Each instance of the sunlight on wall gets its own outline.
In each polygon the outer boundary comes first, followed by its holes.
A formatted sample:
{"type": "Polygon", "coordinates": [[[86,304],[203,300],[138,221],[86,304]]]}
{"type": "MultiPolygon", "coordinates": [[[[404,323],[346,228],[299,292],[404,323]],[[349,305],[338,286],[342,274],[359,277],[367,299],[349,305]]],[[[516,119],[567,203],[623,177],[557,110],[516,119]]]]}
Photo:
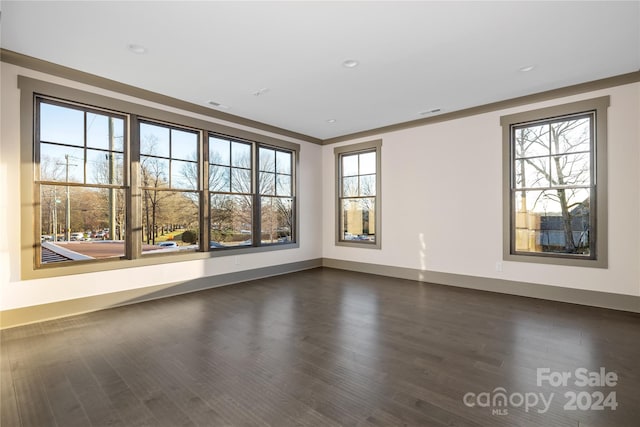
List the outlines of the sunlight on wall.
{"type": "Polygon", "coordinates": [[[419,260],[420,264],[420,272],[418,276],[418,281],[426,281],[425,276],[423,272],[427,270],[426,259],[426,245],[424,233],[419,233],[418,237],[420,242],[419,260]]]}

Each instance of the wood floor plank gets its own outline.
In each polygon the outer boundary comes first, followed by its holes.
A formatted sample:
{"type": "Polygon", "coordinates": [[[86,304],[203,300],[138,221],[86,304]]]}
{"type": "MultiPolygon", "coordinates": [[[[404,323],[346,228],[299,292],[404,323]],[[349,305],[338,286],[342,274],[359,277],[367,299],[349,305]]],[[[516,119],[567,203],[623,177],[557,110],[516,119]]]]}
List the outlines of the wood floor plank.
{"type": "Polygon", "coordinates": [[[90,425],[90,421],[63,370],[56,367],[40,368],[40,375],[57,424],[61,426],[81,426],[90,425]]]}
{"type": "Polygon", "coordinates": [[[0,342],[0,400],[1,404],[0,411],[0,426],[20,426],[20,418],[17,405],[16,396],[9,358],[8,346],[4,344],[4,340],[0,342]]]}

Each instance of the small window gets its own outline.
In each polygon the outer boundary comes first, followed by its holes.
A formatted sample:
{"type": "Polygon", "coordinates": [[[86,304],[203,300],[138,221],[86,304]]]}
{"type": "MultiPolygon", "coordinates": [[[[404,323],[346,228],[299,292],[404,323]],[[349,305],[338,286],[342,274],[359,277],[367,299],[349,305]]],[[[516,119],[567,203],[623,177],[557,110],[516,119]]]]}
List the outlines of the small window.
{"type": "Polygon", "coordinates": [[[560,264],[602,266],[606,257],[605,211],[606,205],[601,201],[606,195],[605,191],[606,139],[606,110],[608,98],[580,102],[501,118],[506,133],[505,154],[508,160],[506,182],[508,186],[508,237],[506,259],[541,262],[550,262],[560,264]]]}
{"type": "Polygon", "coordinates": [[[370,142],[336,148],[334,152],[336,157],[337,203],[337,215],[336,219],[337,229],[337,235],[336,244],[347,246],[380,248],[380,154],[382,141],[378,140],[370,142]]]}

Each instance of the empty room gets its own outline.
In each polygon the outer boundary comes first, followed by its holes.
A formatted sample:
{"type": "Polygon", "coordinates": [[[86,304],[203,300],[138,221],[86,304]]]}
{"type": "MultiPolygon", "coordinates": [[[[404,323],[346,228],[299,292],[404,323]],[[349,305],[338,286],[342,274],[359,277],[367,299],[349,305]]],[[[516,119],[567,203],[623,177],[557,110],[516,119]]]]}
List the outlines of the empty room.
{"type": "Polygon", "coordinates": [[[486,426],[633,427],[640,421],[640,1],[0,1],[0,426],[142,426],[283,427],[486,426]]]}

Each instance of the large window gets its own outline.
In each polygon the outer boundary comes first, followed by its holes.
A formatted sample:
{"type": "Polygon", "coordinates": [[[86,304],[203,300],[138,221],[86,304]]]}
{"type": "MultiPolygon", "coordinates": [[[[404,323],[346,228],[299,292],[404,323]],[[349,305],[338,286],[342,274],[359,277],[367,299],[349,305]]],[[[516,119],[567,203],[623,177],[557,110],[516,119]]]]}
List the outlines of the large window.
{"type": "Polygon", "coordinates": [[[142,196],[142,254],[148,254],[180,250],[197,250],[200,218],[199,149],[199,133],[195,131],[141,121],[139,128],[140,156],[139,160],[142,196]]]}
{"type": "Polygon", "coordinates": [[[294,241],[294,184],[295,152],[288,149],[258,144],[254,144],[213,134],[209,139],[209,183],[210,205],[210,249],[220,249],[247,246],[264,246],[290,243],[294,241]]]}
{"type": "Polygon", "coordinates": [[[606,265],[605,205],[602,200],[605,196],[606,135],[606,111],[608,97],[504,117],[501,122],[505,128],[508,164],[508,248],[507,259],[560,263],[574,265],[586,265],[599,266],[606,265]]]}
{"type": "Polygon", "coordinates": [[[259,183],[261,231],[261,241],[265,244],[283,243],[290,242],[293,238],[294,221],[293,210],[293,168],[294,166],[292,152],[266,147],[259,147],[259,183]]]}
{"type": "Polygon", "coordinates": [[[126,117],[109,112],[56,102],[48,99],[38,98],[36,103],[37,125],[35,152],[36,156],[35,183],[39,209],[36,213],[38,233],[40,242],[36,264],[43,265],[59,262],[123,257],[125,253],[126,229],[125,215],[127,204],[127,175],[124,167],[127,147],[125,129],[126,117]]]}
{"type": "Polygon", "coordinates": [[[209,139],[209,179],[210,201],[210,245],[212,249],[228,247],[249,246],[253,244],[254,201],[253,168],[253,145],[249,143],[230,140],[212,136],[209,139]]]}
{"type": "Polygon", "coordinates": [[[380,248],[380,161],[381,141],[375,141],[342,147],[337,147],[334,151],[336,157],[337,205],[336,214],[337,234],[336,245],[380,248]]]}
{"type": "Polygon", "coordinates": [[[299,145],[261,135],[52,84],[21,77],[23,126],[26,144],[22,148],[23,170],[22,193],[25,216],[33,216],[34,221],[22,220],[23,274],[25,278],[45,277],[234,254],[297,247],[296,212],[296,173],[299,145]]]}

